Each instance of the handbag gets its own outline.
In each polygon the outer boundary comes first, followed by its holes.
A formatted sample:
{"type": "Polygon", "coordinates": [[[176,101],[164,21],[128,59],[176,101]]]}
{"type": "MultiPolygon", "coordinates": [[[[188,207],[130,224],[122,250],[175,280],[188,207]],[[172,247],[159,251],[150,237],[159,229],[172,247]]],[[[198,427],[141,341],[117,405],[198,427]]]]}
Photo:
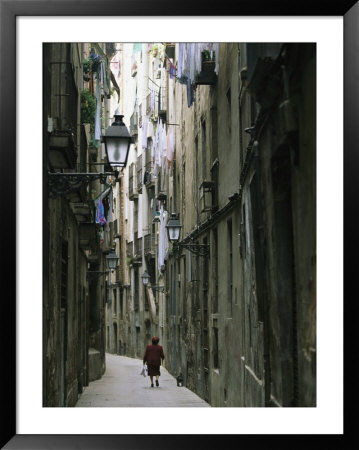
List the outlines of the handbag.
{"type": "Polygon", "coordinates": [[[147,364],[144,364],[141,372],[140,375],[143,375],[145,378],[148,374],[148,369],[146,365],[147,364]]]}

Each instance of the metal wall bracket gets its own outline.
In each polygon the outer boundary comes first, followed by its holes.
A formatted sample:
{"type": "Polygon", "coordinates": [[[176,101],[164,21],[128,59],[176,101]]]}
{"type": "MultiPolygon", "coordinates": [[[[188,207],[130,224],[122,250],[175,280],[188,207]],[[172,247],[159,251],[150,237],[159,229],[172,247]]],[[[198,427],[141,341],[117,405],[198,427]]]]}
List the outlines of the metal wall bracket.
{"type": "Polygon", "coordinates": [[[82,187],[92,182],[92,181],[99,180],[101,184],[105,184],[107,176],[113,176],[118,177],[118,173],[116,170],[115,172],[95,173],[63,173],[55,172],[57,173],[48,172],[49,196],[51,198],[55,198],[61,195],[69,194],[78,190],[82,187]]]}

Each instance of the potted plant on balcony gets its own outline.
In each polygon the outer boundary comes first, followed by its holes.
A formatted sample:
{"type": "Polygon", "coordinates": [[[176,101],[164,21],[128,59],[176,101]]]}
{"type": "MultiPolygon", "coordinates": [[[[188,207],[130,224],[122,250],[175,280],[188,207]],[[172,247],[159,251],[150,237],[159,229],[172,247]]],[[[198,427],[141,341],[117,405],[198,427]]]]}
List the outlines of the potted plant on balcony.
{"type": "Polygon", "coordinates": [[[154,44],[154,46],[153,44],[149,50],[149,54],[152,54],[153,57],[156,57],[158,52],[158,44],[154,44]]]}
{"type": "Polygon", "coordinates": [[[83,69],[83,77],[85,81],[89,81],[90,79],[90,73],[92,69],[92,67],[93,61],[89,58],[85,58],[82,63],[83,69]]]}
{"type": "Polygon", "coordinates": [[[90,91],[89,89],[86,89],[81,92],[81,122],[84,123],[89,123],[91,131],[93,131],[94,127],[95,116],[96,108],[96,99],[90,91]]]}
{"type": "Polygon", "coordinates": [[[202,84],[205,85],[211,85],[215,84],[216,80],[215,65],[216,65],[215,56],[215,51],[205,50],[201,54],[201,72],[196,75],[195,83],[198,85],[202,84]]]}
{"type": "Polygon", "coordinates": [[[213,72],[215,68],[215,53],[214,51],[204,50],[201,55],[201,62],[202,72],[213,72]]]}

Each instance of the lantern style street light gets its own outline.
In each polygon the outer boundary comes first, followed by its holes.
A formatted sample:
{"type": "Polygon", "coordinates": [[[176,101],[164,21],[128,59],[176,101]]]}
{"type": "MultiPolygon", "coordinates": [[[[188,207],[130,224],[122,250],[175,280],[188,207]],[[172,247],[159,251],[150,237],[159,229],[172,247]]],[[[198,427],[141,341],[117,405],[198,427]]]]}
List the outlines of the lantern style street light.
{"type": "Polygon", "coordinates": [[[141,278],[142,278],[143,285],[146,286],[147,286],[150,279],[150,276],[146,270],[145,270],[141,278]]]}
{"type": "Polygon", "coordinates": [[[168,233],[168,237],[171,242],[177,242],[179,241],[180,233],[182,226],[179,221],[178,217],[176,213],[172,213],[170,218],[166,226],[168,233]]]}
{"type": "Polygon", "coordinates": [[[107,274],[109,275],[111,270],[115,270],[118,265],[118,261],[119,259],[114,248],[112,248],[110,252],[106,257],[108,267],[108,271],[87,271],[87,278],[88,280],[92,280],[97,278],[103,275],[107,274]]]}
{"type": "Polygon", "coordinates": [[[108,266],[110,270],[115,270],[118,265],[118,263],[119,257],[118,257],[114,248],[112,248],[110,252],[106,257],[108,266]]]}
{"type": "MultiPolygon", "coordinates": [[[[145,270],[141,277],[142,279],[143,284],[145,287],[149,285],[148,284],[150,280],[150,276],[146,270],[145,270]]],[[[164,292],[164,286],[151,286],[153,285],[149,286],[152,290],[164,292]]]]}
{"type": "MultiPolygon", "coordinates": [[[[107,130],[105,134],[101,136],[101,140],[105,145],[106,152],[108,163],[111,167],[125,167],[127,163],[128,155],[131,143],[133,143],[133,139],[130,135],[122,119],[124,116],[119,114],[118,108],[114,114],[115,120],[107,130]]],[[[48,172],[49,194],[50,198],[55,198],[59,195],[65,195],[75,191],[95,180],[99,180],[101,184],[105,184],[107,176],[114,176],[118,180],[119,171],[95,173],[77,173],[71,172],[67,173],[53,172],[48,172]]]]}
{"type": "Polygon", "coordinates": [[[170,218],[166,226],[168,232],[168,236],[169,240],[173,243],[175,249],[179,249],[184,248],[199,256],[207,256],[209,253],[209,244],[201,244],[193,243],[187,244],[179,241],[180,235],[180,231],[182,227],[179,221],[178,215],[176,213],[172,213],[170,218]]]}
{"type": "Polygon", "coordinates": [[[130,146],[133,140],[126,127],[123,121],[124,116],[119,113],[119,107],[114,114],[115,120],[112,124],[107,130],[105,135],[102,136],[102,142],[104,142],[107,156],[108,163],[113,167],[126,167],[128,155],[130,146]]]}

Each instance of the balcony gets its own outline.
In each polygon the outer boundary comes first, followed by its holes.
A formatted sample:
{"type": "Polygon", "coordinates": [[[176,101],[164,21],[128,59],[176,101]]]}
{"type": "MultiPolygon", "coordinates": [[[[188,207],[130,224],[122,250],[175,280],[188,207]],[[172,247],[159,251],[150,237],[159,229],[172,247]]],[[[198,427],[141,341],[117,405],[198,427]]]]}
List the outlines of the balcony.
{"type": "Polygon", "coordinates": [[[143,178],[142,169],[142,155],[139,155],[137,159],[137,191],[139,194],[142,193],[143,178]]]}
{"type": "Polygon", "coordinates": [[[96,240],[96,228],[94,224],[92,223],[81,223],[79,226],[79,241],[80,247],[84,250],[89,250],[91,249],[93,244],[96,240]]]}
{"type": "Polygon", "coordinates": [[[107,254],[108,253],[110,252],[113,246],[113,238],[114,240],[113,233],[113,223],[109,222],[111,223],[106,224],[104,228],[104,239],[102,243],[102,251],[107,254]]]}
{"type": "Polygon", "coordinates": [[[141,128],[142,126],[142,104],[140,104],[138,108],[138,127],[141,128]]]}
{"type": "Polygon", "coordinates": [[[153,233],[151,233],[144,236],[144,253],[146,257],[155,258],[156,250],[156,235],[153,233]]]}
{"type": "Polygon", "coordinates": [[[146,98],[146,114],[149,115],[150,115],[153,109],[153,107],[151,103],[151,93],[149,93],[146,98]]]}
{"type": "Polygon", "coordinates": [[[195,85],[215,85],[217,81],[217,75],[215,72],[215,67],[216,65],[214,52],[204,51],[202,54],[201,72],[195,77],[195,85]]]}
{"type": "Polygon", "coordinates": [[[73,134],[69,131],[57,131],[49,134],[49,160],[50,164],[53,169],[63,169],[74,168],[77,158],[77,152],[75,146],[75,139],[73,134]]]}
{"type": "Polygon", "coordinates": [[[131,267],[132,266],[132,262],[134,254],[133,253],[133,242],[131,241],[126,243],[126,259],[127,265],[131,267]]]}
{"type": "Polygon", "coordinates": [[[131,136],[137,136],[138,134],[138,113],[136,112],[134,112],[130,118],[130,132],[131,136]]]}
{"type": "Polygon", "coordinates": [[[161,119],[165,122],[166,122],[167,116],[167,105],[168,101],[167,92],[167,77],[165,76],[166,72],[163,68],[160,73],[160,87],[158,95],[158,114],[161,119]]]}
{"type": "Polygon", "coordinates": [[[132,163],[129,168],[129,199],[132,201],[137,200],[138,198],[137,182],[136,165],[135,163],[132,163]]]}
{"type": "Polygon", "coordinates": [[[73,106],[77,104],[78,94],[78,88],[75,82],[74,71],[72,65],[70,44],[65,43],[53,45],[53,60],[50,64],[51,106],[48,121],[48,150],[49,162],[52,169],[73,169],[78,157],[76,145],[77,138],[76,134],[78,118],[76,108],[73,106]]]}
{"type": "Polygon", "coordinates": [[[213,202],[214,195],[215,183],[212,181],[204,180],[200,186],[200,202],[201,212],[210,212],[213,210],[214,204],[214,200],[213,202]]]}
{"type": "Polygon", "coordinates": [[[134,244],[134,248],[133,265],[141,265],[142,263],[142,237],[140,238],[135,237],[134,244]]]}
{"type": "Polygon", "coordinates": [[[78,223],[89,222],[93,221],[93,216],[92,209],[89,203],[85,203],[81,202],[79,203],[70,203],[70,208],[71,206],[72,211],[75,216],[78,223]]]}
{"type": "Polygon", "coordinates": [[[145,157],[145,166],[144,183],[147,189],[153,189],[155,186],[155,181],[156,181],[153,175],[153,163],[151,155],[151,147],[152,141],[150,145],[146,150],[145,157]]]}

